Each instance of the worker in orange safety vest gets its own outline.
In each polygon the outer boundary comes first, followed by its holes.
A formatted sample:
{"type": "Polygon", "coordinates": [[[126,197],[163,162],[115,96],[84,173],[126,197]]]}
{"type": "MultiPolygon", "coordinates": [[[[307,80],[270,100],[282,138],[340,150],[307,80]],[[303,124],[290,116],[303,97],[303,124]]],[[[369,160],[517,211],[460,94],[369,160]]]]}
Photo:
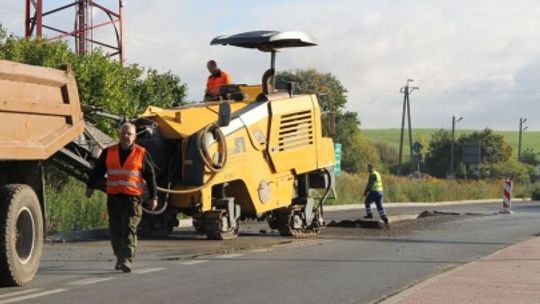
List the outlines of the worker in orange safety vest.
{"type": "Polygon", "coordinates": [[[207,68],[210,73],[207,82],[204,99],[207,101],[214,101],[219,99],[220,93],[220,86],[231,84],[232,82],[230,75],[225,71],[219,69],[215,60],[209,60],[207,63],[207,68]]]}
{"type": "Polygon", "coordinates": [[[87,183],[86,196],[91,197],[95,188],[99,188],[98,183],[106,176],[107,205],[112,246],[114,254],[117,258],[115,269],[125,272],[131,272],[137,245],[137,228],[142,216],[142,197],[146,187],[150,198],[147,202],[148,208],[154,210],[157,206],[157,191],[155,174],[150,156],[143,147],[135,144],[136,134],[136,126],[130,123],[124,123],[121,127],[119,132],[120,138],[119,144],[112,145],[104,150],[96,162],[87,183]]]}

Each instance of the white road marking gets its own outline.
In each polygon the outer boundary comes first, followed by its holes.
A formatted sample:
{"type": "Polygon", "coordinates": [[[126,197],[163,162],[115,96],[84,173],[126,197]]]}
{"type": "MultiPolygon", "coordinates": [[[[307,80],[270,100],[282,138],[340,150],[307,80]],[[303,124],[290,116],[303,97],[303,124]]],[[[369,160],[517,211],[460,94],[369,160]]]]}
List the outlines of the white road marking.
{"type": "Polygon", "coordinates": [[[133,273],[140,274],[144,274],[154,272],[165,270],[165,268],[142,268],[144,269],[140,269],[133,271],[133,273]]]}
{"type": "Polygon", "coordinates": [[[229,259],[239,257],[245,255],[241,253],[230,253],[232,254],[227,254],[216,256],[214,257],[217,259],[229,259]]]}
{"type": "Polygon", "coordinates": [[[89,278],[76,281],[74,281],[67,284],[69,285],[73,285],[80,286],[89,285],[93,284],[107,281],[115,279],[114,277],[95,277],[93,278],[89,278]]]}
{"type": "Polygon", "coordinates": [[[189,261],[180,262],[177,264],[184,265],[192,265],[208,262],[208,260],[191,260],[189,261]]]}
{"type": "Polygon", "coordinates": [[[43,289],[39,288],[30,288],[30,289],[13,292],[5,294],[0,294],[0,299],[2,299],[16,296],[29,293],[41,291],[43,289]]]}
{"type": "Polygon", "coordinates": [[[248,251],[251,253],[261,253],[268,252],[271,250],[267,248],[262,248],[264,249],[255,249],[248,251]]]}
{"type": "Polygon", "coordinates": [[[3,300],[0,301],[0,304],[6,304],[13,303],[26,300],[49,295],[64,292],[68,290],[69,289],[65,289],[59,288],[61,289],[55,289],[47,291],[40,292],[32,294],[21,296],[3,300]]]}
{"type": "Polygon", "coordinates": [[[317,240],[298,241],[294,241],[290,243],[280,244],[278,244],[271,247],[273,248],[298,248],[307,246],[320,245],[324,243],[328,242],[331,240],[327,240],[315,239],[317,240]]]}

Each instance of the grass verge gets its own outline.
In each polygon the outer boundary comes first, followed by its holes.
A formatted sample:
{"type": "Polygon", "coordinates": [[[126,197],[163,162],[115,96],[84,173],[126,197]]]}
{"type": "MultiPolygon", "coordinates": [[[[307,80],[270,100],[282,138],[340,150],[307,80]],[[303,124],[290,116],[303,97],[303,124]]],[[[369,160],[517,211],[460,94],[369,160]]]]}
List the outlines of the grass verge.
{"type": "MultiPolygon", "coordinates": [[[[503,184],[503,180],[483,180],[479,181],[473,180],[466,181],[460,180],[449,180],[433,178],[415,179],[390,175],[383,175],[385,202],[433,202],[466,200],[502,198],[503,184]]],[[[332,199],[328,201],[328,205],[349,204],[359,203],[363,201],[363,192],[368,178],[367,174],[349,174],[344,172],[337,179],[337,199],[332,199]]],[[[532,192],[532,184],[514,184],[513,196],[521,198],[530,196],[532,192]]]]}

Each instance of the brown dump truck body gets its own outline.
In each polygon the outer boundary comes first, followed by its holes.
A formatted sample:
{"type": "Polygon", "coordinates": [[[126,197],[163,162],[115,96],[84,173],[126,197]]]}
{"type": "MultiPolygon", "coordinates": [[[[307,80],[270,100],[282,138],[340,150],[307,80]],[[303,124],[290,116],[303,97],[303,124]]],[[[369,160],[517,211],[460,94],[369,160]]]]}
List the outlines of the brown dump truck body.
{"type": "Polygon", "coordinates": [[[42,253],[45,222],[44,160],[50,159],[84,132],[84,121],[74,76],[70,69],[58,70],[33,66],[0,60],[0,285],[21,286],[29,283],[37,272],[42,253]]]}
{"type": "Polygon", "coordinates": [[[84,125],[77,87],[73,74],[68,67],[63,71],[0,60],[0,160],[43,160],[48,158],[83,132],[84,125]]]}

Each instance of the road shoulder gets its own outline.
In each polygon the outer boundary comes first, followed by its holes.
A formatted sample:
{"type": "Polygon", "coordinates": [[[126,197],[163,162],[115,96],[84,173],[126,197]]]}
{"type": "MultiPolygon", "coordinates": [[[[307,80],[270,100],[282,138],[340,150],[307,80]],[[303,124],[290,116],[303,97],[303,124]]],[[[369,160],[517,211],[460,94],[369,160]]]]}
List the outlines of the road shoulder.
{"type": "Polygon", "coordinates": [[[500,250],[483,258],[466,264],[444,273],[435,276],[384,300],[378,303],[391,304],[398,303],[402,304],[437,303],[441,304],[448,303],[536,303],[540,297],[540,276],[540,237],[533,238],[500,250]]]}

